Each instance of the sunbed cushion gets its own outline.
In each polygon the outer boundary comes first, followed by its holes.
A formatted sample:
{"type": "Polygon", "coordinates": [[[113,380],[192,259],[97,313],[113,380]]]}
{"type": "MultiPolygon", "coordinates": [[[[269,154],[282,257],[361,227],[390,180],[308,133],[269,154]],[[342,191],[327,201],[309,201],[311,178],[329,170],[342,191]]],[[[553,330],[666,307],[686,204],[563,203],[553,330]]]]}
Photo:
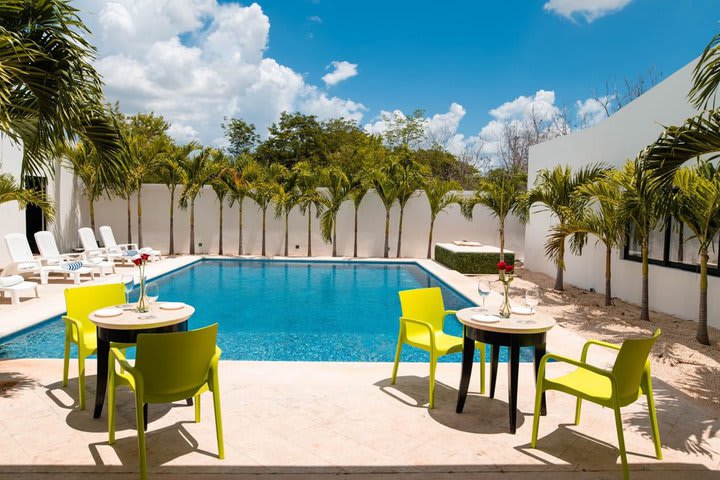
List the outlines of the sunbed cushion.
{"type": "Polygon", "coordinates": [[[139,254],[137,250],[123,250],[122,252],[123,256],[133,257],[139,254]]]}
{"type": "Polygon", "coordinates": [[[9,276],[0,277],[0,288],[4,287],[8,287],[20,284],[24,281],[23,277],[19,275],[11,275],[9,276]]]}
{"type": "Polygon", "coordinates": [[[70,271],[74,271],[79,269],[83,267],[83,262],[81,261],[70,261],[63,264],[62,263],[62,268],[65,270],[70,271]]]}
{"type": "Polygon", "coordinates": [[[17,264],[16,267],[19,270],[34,270],[38,268],[38,263],[36,262],[23,262],[17,264]]]}

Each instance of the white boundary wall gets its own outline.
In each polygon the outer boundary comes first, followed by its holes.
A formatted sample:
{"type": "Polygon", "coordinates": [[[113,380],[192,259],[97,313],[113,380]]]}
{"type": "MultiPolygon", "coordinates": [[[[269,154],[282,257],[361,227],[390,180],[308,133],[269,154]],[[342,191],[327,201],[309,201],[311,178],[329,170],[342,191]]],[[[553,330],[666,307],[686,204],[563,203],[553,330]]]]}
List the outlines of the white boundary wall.
{"type": "MultiPolygon", "coordinates": [[[[573,169],[595,162],[603,162],[615,166],[622,166],[628,158],[633,158],[647,145],[655,141],[665,125],[677,125],[698,112],[688,102],[686,96],[691,84],[692,62],[628,105],[594,127],[532,147],[529,162],[529,186],[533,184],[538,170],[569,163],[573,169]]],[[[693,272],[650,265],[650,308],[688,319],[697,319],[699,292],[699,275],[693,272]]],[[[566,252],[565,281],[582,288],[604,291],[604,249],[602,245],[595,246],[595,240],[592,236],[581,257],[566,252]]],[[[534,213],[526,228],[525,257],[527,268],[554,276],[556,267],[544,257],[544,245],[547,233],[554,220],[546,213],[534,213]]],[[[621,252],[615,251],[612,258],[613,295],[634,303],[639,303],[641,295],[641,263],[621,259],[621,252]]],[[[709,281],[708,320],[711,325],[720,328],[720,278],[710,276],[709,281]]]]}

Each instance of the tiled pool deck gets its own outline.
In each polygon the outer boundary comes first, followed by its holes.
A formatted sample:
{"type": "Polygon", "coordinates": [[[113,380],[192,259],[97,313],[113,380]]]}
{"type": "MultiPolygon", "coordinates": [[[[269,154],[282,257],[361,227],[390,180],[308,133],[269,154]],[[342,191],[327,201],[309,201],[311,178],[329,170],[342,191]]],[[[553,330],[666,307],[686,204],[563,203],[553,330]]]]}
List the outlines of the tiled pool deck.
{"type": "MultiPolygon", "coordinates": [[[[515,436],[507,432],[506,371],[501,364],[495,400],[479,394],[476,368],[464,414],[455,414],[456,389],[459,379],[459,364],[439,364],[436,409],[426,409],[428,364],[401,364],[397,386],[388,385],[392,364],[378,363],[228,362],[220,363],[226,460],[217,460],[211,399],[203,401],[203,422],[193,423],[193,410],[183,404],[151,406],[148,439],[149,478],[262,478],[276,474],[289,479],[342,478],[471,478],[572,479],[621,478],[613,412],[585,403],[581,426],[572,426],[574,399],[551,391],[548,395],[548,416],[541,419],[538,449],[529,449],[534,391],[531,364],[521,365],[518,426],[515,436]]],[[[118,439],[114,447],[107,444],[107,409],[99,420],[92,419],[91,410],[77,411],[77,383],[73,377],[67,389],[60,388],[62,360],[0,360],[0,478],[26,479],[47,478],[138,478],[133,399],[128,391],[119,395],[118,439]]],[[[632,479],[681,478],[708,479],[720,476],[720,419],[658,380],[654,381],[664,460],[655,460],[644,399],[623,410],[632,479]]],[[[17,307],[0,305],[3,328],[57,315],[63,310],[62,291],[67,284],[54,284],[41,289],[42,301],[28,301],[17,307]]],[[[548,334],[548,350],[576,357],[584,340],[558,326],[548,334]]],[[[474,298],[475,281],[423,260],[418,262],[469,297],[474,298]]],[[[148,267],[153,276],[193,261],[192,257],[178,257],[148,267]]],[[[95,362],[88,362],[88,405],[94,402],[95,362]]],[[[595,358],[602,363],[611,360],[608,356],[595,358]]],[[[71,364],[71,375],[78,370],[71,364]]],[[[563,366],[551,365],[553,371],[563,366]]]]}

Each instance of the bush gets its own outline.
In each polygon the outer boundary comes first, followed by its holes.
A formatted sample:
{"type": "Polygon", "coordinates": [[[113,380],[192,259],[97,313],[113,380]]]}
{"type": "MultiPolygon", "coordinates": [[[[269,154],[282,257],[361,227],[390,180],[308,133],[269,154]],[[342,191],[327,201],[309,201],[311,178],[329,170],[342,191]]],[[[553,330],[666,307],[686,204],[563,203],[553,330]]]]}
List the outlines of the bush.
{"type": "MultiPolygon", "coordinates": [[[[452,252],[435,244],[435,260],[440,264],[464,274],[489,274],[498,273],[497,264],[500,260],[499,253],[490,253],[452,252]]],[[[514,253],[505,251],[505,263],[513,264],[515,260],[514,253]]]]}

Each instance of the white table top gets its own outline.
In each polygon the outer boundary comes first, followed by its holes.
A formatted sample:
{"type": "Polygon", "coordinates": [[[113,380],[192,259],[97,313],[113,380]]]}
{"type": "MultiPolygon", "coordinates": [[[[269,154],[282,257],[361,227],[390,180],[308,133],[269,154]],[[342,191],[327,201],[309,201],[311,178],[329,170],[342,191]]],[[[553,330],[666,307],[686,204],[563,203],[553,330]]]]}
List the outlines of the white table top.
{"type": "Polygon", "coordinates": [[[555,326],[556,322],[552,317],[539,313],[528,315],[511,314],[509,318],[500,318],[500,322],[490,323],[479,322],[471,320],[471,316],[480,314],[497,315],[497,309],[490,306],[486,310],[481,307],[472,307],[459,310],[456,314],[459,321],[463,324],[476,329],[501,333],[518,334],[529,334],[546,332],[555,326]]]}
{"type": "Polygon", "coordinates": [[[88,318],[99,327],[108,329],[119,330],[134,330],[156,328],[178,324],[188,319],[195,311],[194,307],[186,304],[181,309],[167,310],[160,308],[164,302],[159,302],[152,305],[148,313],[140,313],[135,310],[135,305],[128,307],[122,305],[116,306],[122,310],[122,314],[111,317],[101,317],[92,312],[88,318]]]}

